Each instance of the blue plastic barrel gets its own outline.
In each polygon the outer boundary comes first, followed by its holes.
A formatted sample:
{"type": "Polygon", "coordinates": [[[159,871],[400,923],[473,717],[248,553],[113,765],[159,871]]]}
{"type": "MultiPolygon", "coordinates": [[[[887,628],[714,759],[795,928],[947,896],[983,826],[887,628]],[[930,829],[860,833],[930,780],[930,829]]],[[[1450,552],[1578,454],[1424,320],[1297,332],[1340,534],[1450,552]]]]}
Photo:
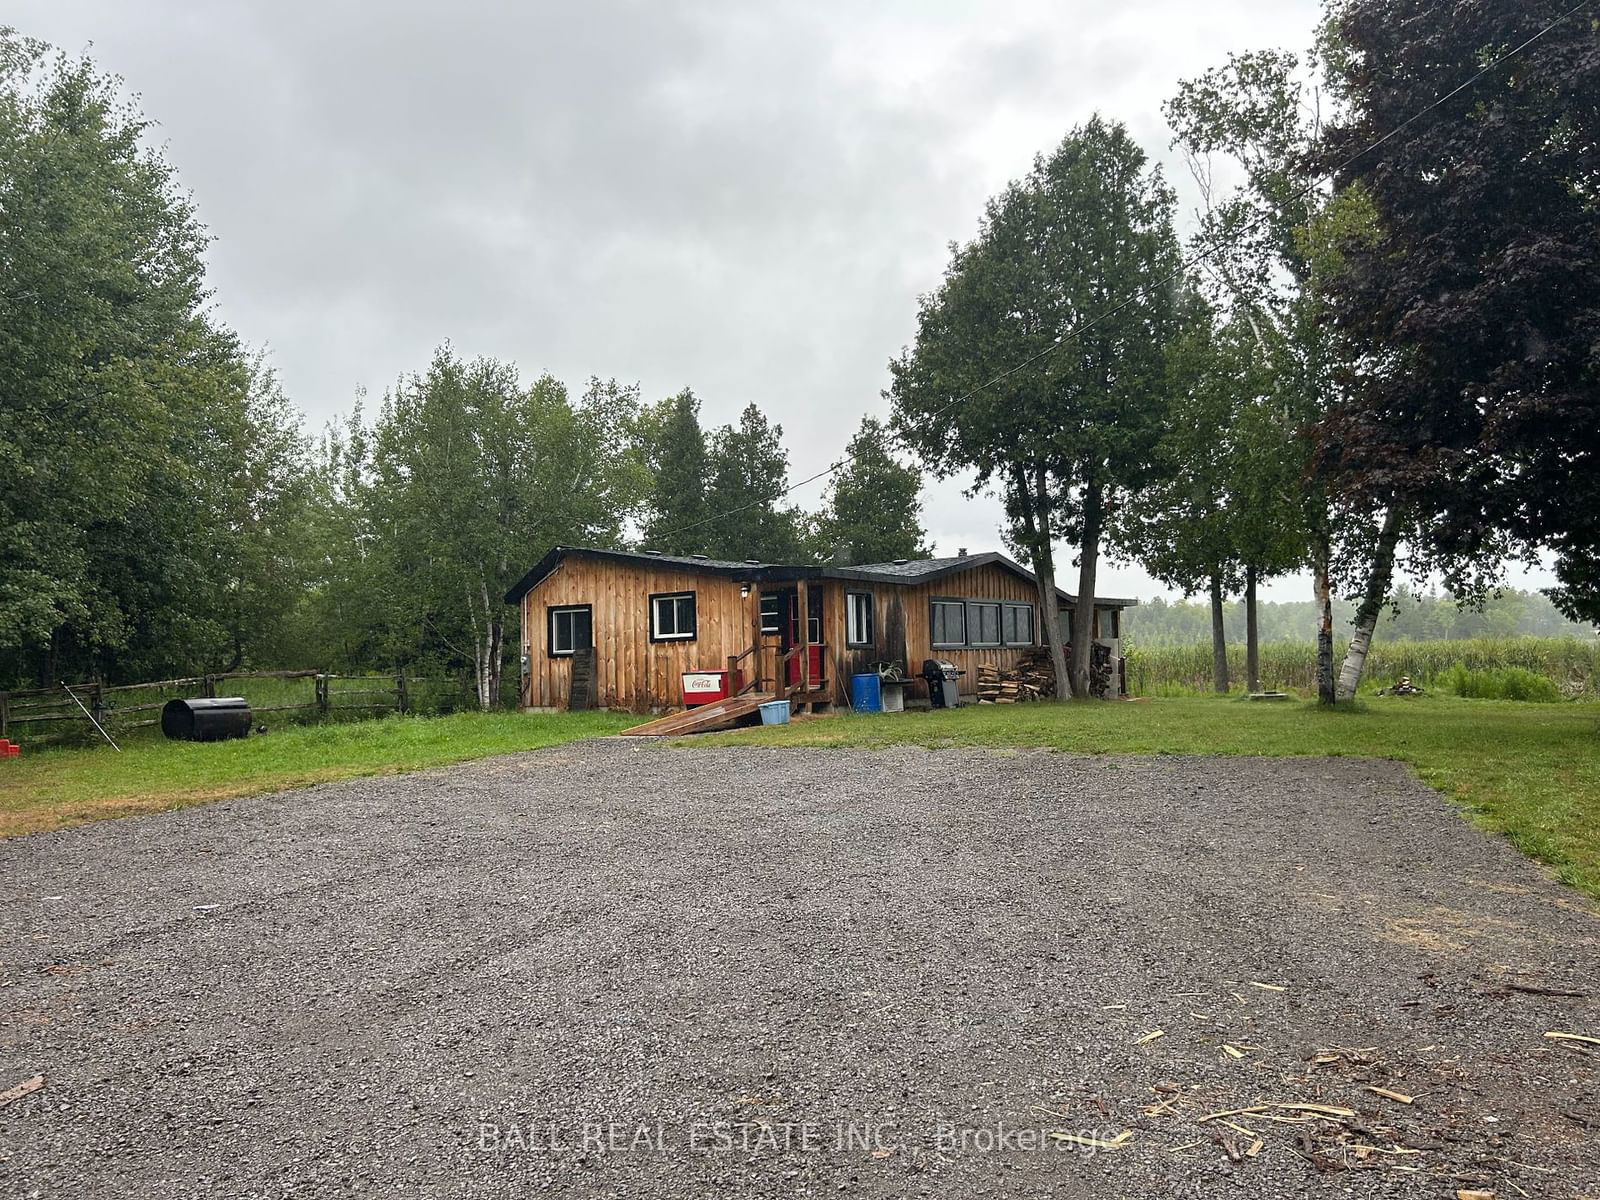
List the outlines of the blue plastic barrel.
{"type": "Polygon", "coordinates": [[[759,706],[761,722],[765,725],[780,725],[789,723],[791,708],[788,700],[766,702],[759,706]]]}
{"type": "Polygon", "coordinates": [[[851,699],[853,711],[860,713],[876,713],[882,711],[882,702],[881,679],[877,673],[851,675],[851,699]]]}

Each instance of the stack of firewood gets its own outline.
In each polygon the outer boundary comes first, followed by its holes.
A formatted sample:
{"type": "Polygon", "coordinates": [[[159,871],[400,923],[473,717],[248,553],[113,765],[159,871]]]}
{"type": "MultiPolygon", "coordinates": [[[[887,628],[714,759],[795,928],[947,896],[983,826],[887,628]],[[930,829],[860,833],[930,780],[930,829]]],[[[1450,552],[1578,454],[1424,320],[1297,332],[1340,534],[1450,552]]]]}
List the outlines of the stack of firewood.
{"type": "MultiPolygon", "coordinates": [[[[977,694],[980,703],[1016,703],[1055,698],[1055,675],[1048,652],[1042,649],[1026,655],[1014,667],[1007,669],[990,664],[980,664],[977,670],[977,694]]],[[[1092,654],[1090,684],[1093,695],[1103,698],[1112,692],[1113,678],[1113,665],[1108,647],[1096,644],[1092,654]]]]}
{"type": "Polygon", "coordinates": [[[1052,698],[1055,691],[1054,671],[1048,654],[1041,651],[1024,657],[1012,668],[1004,669],[992,664],[980,664],[977,670],[977,693],[980,703],[1016,703],[1052,698]]]}

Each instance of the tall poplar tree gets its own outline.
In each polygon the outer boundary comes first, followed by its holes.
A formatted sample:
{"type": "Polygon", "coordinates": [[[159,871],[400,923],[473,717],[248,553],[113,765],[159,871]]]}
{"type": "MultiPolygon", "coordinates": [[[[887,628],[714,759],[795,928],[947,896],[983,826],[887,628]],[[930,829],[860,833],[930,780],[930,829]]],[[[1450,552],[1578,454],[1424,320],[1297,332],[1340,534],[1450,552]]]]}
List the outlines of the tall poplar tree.
{"type": "Polygon", "coordinates": [[[303,452],[296,423],[261,364],[209,316],[202,253],[209,239],[169,162],[145,144],[149,123],[89,59],[74,60],[0,27],[0,685],[25,676],[45,684],[98,672],[117,680],[239,666],[292,602],[293,573],[284,535],[303,452]]]}

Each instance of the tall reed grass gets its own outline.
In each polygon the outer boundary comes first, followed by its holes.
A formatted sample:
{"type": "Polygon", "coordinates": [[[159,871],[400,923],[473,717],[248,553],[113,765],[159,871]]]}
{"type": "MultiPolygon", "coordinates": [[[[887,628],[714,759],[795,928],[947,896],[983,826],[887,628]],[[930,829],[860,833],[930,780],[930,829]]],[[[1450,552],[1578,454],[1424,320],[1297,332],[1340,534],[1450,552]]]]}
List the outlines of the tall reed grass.
{"type": "MultiPolygon", "coordinates": [[[[1407,675],[1425,689],[1453,692],[1456,668],[1470,674],[1517,669],[1545,679],[1561,698],[1594,699],[1600,696],[1600,639],[1512,637],[1431,641],[1374,641],[1365,668],[1362,692],[1376,691],[1407,675]]],[[[1126,648],[1128,686],[1131,694],[1156,696],[1210,693],[1213,689],[1212,648],[1208,642],[1189,646],[1141,648],[1135,644],[1126,648]]],[[[1310,693],[1315,687],[1315,645],[1301,642],[1271,642],[1260,646],[1262,686],[1269,689],[1310,693]]],[[[1245,685],[1243,644],[1228,646],[1230,678],[1236,691],[1245,685]]],[[[1335,647],[1336,670],[1346,648],[1342,642],[1335,647]]]]}

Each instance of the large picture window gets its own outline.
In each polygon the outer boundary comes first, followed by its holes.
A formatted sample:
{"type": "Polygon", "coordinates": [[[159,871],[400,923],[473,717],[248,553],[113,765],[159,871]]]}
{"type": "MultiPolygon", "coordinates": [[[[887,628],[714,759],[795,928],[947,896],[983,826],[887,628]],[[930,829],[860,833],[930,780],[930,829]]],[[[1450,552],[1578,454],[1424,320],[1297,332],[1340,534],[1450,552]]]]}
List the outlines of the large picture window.
{"type": "Polygon", "coordinates": [[[1001,604],[992,602],[974,602],[969,605],[968,630],[972,646],[998,646],[1001,642],[1001,604]]]}
{"type": "Polygon", "coordinates": [[[590,605],[553,607],[548,610],[550,627],[549,634],[549,653],[553,656],[569,656],[592,645],[592,610],[590,605]]]}
{"type": "Polygon", "coordinates": [[[1034,623],[1034,609],[1032,605],[1006,604],[1004,614],[1004,643],[1009,646],[1031,646],[1035,644],[1034,623]]]}
{"type": "Polygon", "coordinates": [[[650,634],[652,641],[683,640],[693,640],[696,635],[696,617],[695,592],[652,595],[650,599],[650,634]]]}
{"type": "Polygon", "coordinates": [[[936,647],[956,647],[965,646],[967,637],[966,622],[966,605],[960,601],[932,601],[930,610],[931,644],[936,647]]]}
{"type": "Polygon", "coordinates": [[[846,595],[846,630],[847,644],[851,646],[866,646],[873,645],[875,640],[873,623],[874,617],[872,593],[852,593],[846,595]]]}

